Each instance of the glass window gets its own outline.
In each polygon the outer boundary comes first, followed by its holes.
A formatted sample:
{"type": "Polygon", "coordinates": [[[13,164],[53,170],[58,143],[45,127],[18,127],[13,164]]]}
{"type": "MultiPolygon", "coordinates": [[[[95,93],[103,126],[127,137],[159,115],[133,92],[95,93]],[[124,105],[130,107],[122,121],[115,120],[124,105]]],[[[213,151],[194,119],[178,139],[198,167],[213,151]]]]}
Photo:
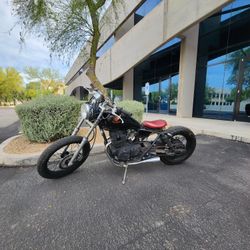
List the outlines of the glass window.
{"type": "Polygon", "coordinates": [[[240,62],[250,54],[250,35],[249,31],[250,21],[250,0],[238,0],[227,6],[220,12],[207,19],[200,24],[199,43],[197,62],[196,82],[194,104],[194,116],[221,119],[235,119],[236,95],[239,83],[239,68],[240,62]],[[244,6],[247,8],[240,8],[244,6]]]}
{"type": "Polygon", "coordinates": [[[179,78],[179,74],[172,76],[171,79],[171,83],[170,100],[170,113],[175,113],[177,112],[178,96],[178,90],[179,78]]]}
{"type": "Polygon", "coordinates": [[[237,58],[234,60],[229,60],[225,63],[221,63],[212,65],[208,65],[206,71],[206,79],[204,101],[203,112],[203,116],[209,118],[233,119],[234,104],[236,96],[237,87],[238,69],[238,65],[239,61],[238,60],[237,55],[240,51],[235,51],[234,53],[230,53],[230,56],[227,56],[227,58],[237,58]],[[229,103],[229,105],[226,104],[229,103]]]}
{"type": "Polygon", "coordinates": [[[156,53],[163,50],[168,48],[172,46],[180,43],[181,41],[181,39],[177,38],[175,38],[170,41],[166,43],[156,50],[154,53],[156,53]]]}
{"type": "Polygon", "coordinates": [[[207,64],[208,64],[208,66],[217,64],[222,63],[224,63],[226,60],[226,55],[221,55],[223,56],[220,56],[211,60],[209,60],[207,64]]]}
{"type": "Polygon", "coordinates": [[[104,54],[112,47],[115,42],[115,40],[114,35],[110,37],[97,52],[97,56],[98,58],[102,56],[104,54]]]}
{"type": "Polygon", "coordinates": [[[135,12],[134,23],[137,24],[139,22],[155,8],[162,0],[146,0],[135,12]]]}
{"type": "Polygon", "coordinates": [[[150,91],[149,98],[149,104],[148,108],[149,112],[171,113],[175,114],[177,109],[178,81],[179,64],[180,52],[180,39],[174,39],[160,48],[160,49],[153,53],[145,60],[134,69],[134,98],[139,101],[143,101],[145,105],[146,103],[145,89],[144,87],[146,82],[149,82],[150,86],[149,91],[150,91]]]}
{"type": "Polygon", "coordinates": [[[156,7],[161,1],[162,0],[147,0],[136,10],[135,14],[143,18],[144,17],[156,7]]]}
{"type": "Polygon", "coordinates": [[[244,78],[242,82],[241,96],[240,101],[240,106],[239,110],[240,112],[240,116],[244,117],[246,114],[250,119],[250,49],[249,51],[249,55],[244,62],[244,69],[243,67],[244,72],[243,74],[244,78]]]}
{"type": "Polygon", "coordinates": [[[239,0],[235,1],[231,4],[222,9],[222,13],[225,12],[225,14],[222,14],[221,17],[221,21],[224,21],[232,17],[233,16],[237,15],[246,10],[250,8],[250,1],[246,0],[239,0]]]}
{"type": "Polygon", "coordinates": [[[149,99],[148,108],[149,112],[155,112],[159,111],[159,102],[160,98],[159,87],[159,82],[155,83],[154,83],[150,85],[149,90],[149,99]]]}

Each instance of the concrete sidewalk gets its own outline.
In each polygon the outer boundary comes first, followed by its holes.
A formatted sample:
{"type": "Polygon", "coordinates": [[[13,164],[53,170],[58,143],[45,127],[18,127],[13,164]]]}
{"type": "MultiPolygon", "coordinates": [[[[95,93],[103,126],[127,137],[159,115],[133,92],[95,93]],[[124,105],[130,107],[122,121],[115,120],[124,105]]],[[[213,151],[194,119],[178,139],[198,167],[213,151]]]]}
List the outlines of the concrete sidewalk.
{"type": "Polygon", "coordinates": [[[196,134],[201,134],[210,135],[242,142],[250,143],[250,123],[245,122],[227,121],[209,119],[197,118],[181,118],[174,116],[164,114],[160,114],[144,113],[144,120],[148,120],[163,119],[167,121],[170,126],[174,126],[178,125],[181,126],[185,126],[189,128],[196,134]]]}

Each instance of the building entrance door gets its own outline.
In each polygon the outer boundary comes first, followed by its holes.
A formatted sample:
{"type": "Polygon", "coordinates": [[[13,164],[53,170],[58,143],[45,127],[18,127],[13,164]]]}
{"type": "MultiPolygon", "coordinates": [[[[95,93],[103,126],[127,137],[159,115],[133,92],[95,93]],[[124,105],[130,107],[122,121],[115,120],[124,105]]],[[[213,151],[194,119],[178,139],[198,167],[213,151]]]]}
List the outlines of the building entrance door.
{"type": "Polygon", "coordinates": [[[237,85],[235,102],[234,113],[234,120],[250,122],[250,54],[247,55],[239,61],[239,69],[238,80],[237,85]]]}
{"type": "Polygon", "coordinates": [[[170,107],[170,91],[171,81],[171,77],[168,77],[168,78],[164,80],[162,79],[160,80],[159,89],[160,87],[159,91],[160,95],[159,96],[159,112],[162,113],[169,113],[170,107]]]}
{"type": "Polygon", "coordinates": [[[172,114],[176,114],[177,106],[178,83],[178,81],[179,75],[177,74],[173,75],[170,75],[166,78],[165,79],[161,79],[159,85],[159,94],[160,92],[159,99],[159,112],[162,113],[172,114]]]}
{"type": "Polygon", "coordinates": [[[176,114],[177,106],[178,83],[178,81],[179,75],[177,74],[173,75],[169,75],[165,80],[160,80],[159,88],[160,96],[159,105],[159,109],[160,113],[175,114],[176,114]]]}
{"type": "MultiPolygon", "coordinates": [[[[178,83],[179,74],[174,74],[176,75],[170,75],[166,77],[158,79],[149,85],[148,107],[148,111],[154,113],[172,114],[176,114],[177,106],[178,83]]],[[[143,86],[142,91],[144,98],[144,104],[146,104],[145,86],[144,88],[143,86]]]]}

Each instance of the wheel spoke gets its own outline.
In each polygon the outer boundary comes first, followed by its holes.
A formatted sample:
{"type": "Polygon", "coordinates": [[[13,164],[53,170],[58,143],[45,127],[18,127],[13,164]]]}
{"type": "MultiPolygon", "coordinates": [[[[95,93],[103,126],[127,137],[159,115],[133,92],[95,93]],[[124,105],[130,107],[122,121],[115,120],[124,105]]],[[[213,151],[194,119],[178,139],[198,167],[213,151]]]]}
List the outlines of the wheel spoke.
{"type": "Polygon", "coordinates": [[[186,140],[185,136],[181,135],[175,135],[174,137],[173,135],[172,142],[172,149],[175,155],[175,156],[172,157],[180,156],[186,153],[187,142],[187,138],[186,140]]]}
{"type": "Polygon", "coordinates": [[[65,171],[67,168],[67,164],[75,151],[78,148],[79,144],[77,143],[71,143],[73,144],[69,144],[66,152],[68,153],[63,157],[62,158],[62,153],[63,153],[66,147],[66,146],[63,147],[57,150],[50,158],[47,163],[48,169],[52,171],[65,171]]]}

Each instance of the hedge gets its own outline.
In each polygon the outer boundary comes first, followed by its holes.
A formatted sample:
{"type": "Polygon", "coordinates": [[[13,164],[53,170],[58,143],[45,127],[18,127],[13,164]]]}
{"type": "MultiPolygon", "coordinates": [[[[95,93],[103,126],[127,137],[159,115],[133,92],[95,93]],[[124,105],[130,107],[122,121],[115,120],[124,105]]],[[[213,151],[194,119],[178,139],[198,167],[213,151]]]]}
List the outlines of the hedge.
{"type": "Polygon", "coordinates": [[[143,103],[137,101],[129,100],[125,100],[120,102],[119,103],[118,101],[117,106],[122,108],[127,111],[133,114],[133,118],[140,122],[142,121],[144,111],[144,107],[143,103]]]}
{"type": "Polygon", "coordinates": [[[50,142],[69,135],[71,134],[78,121],[79,114],[80,112],[81,102],[72,97],[66,96],[58,96],[50,95],[35,99],[29,102],[16,106],[16,111],[20,120],[21,124],[22,131],[27,138],[31,141],[36,142],[50,142]]]}

